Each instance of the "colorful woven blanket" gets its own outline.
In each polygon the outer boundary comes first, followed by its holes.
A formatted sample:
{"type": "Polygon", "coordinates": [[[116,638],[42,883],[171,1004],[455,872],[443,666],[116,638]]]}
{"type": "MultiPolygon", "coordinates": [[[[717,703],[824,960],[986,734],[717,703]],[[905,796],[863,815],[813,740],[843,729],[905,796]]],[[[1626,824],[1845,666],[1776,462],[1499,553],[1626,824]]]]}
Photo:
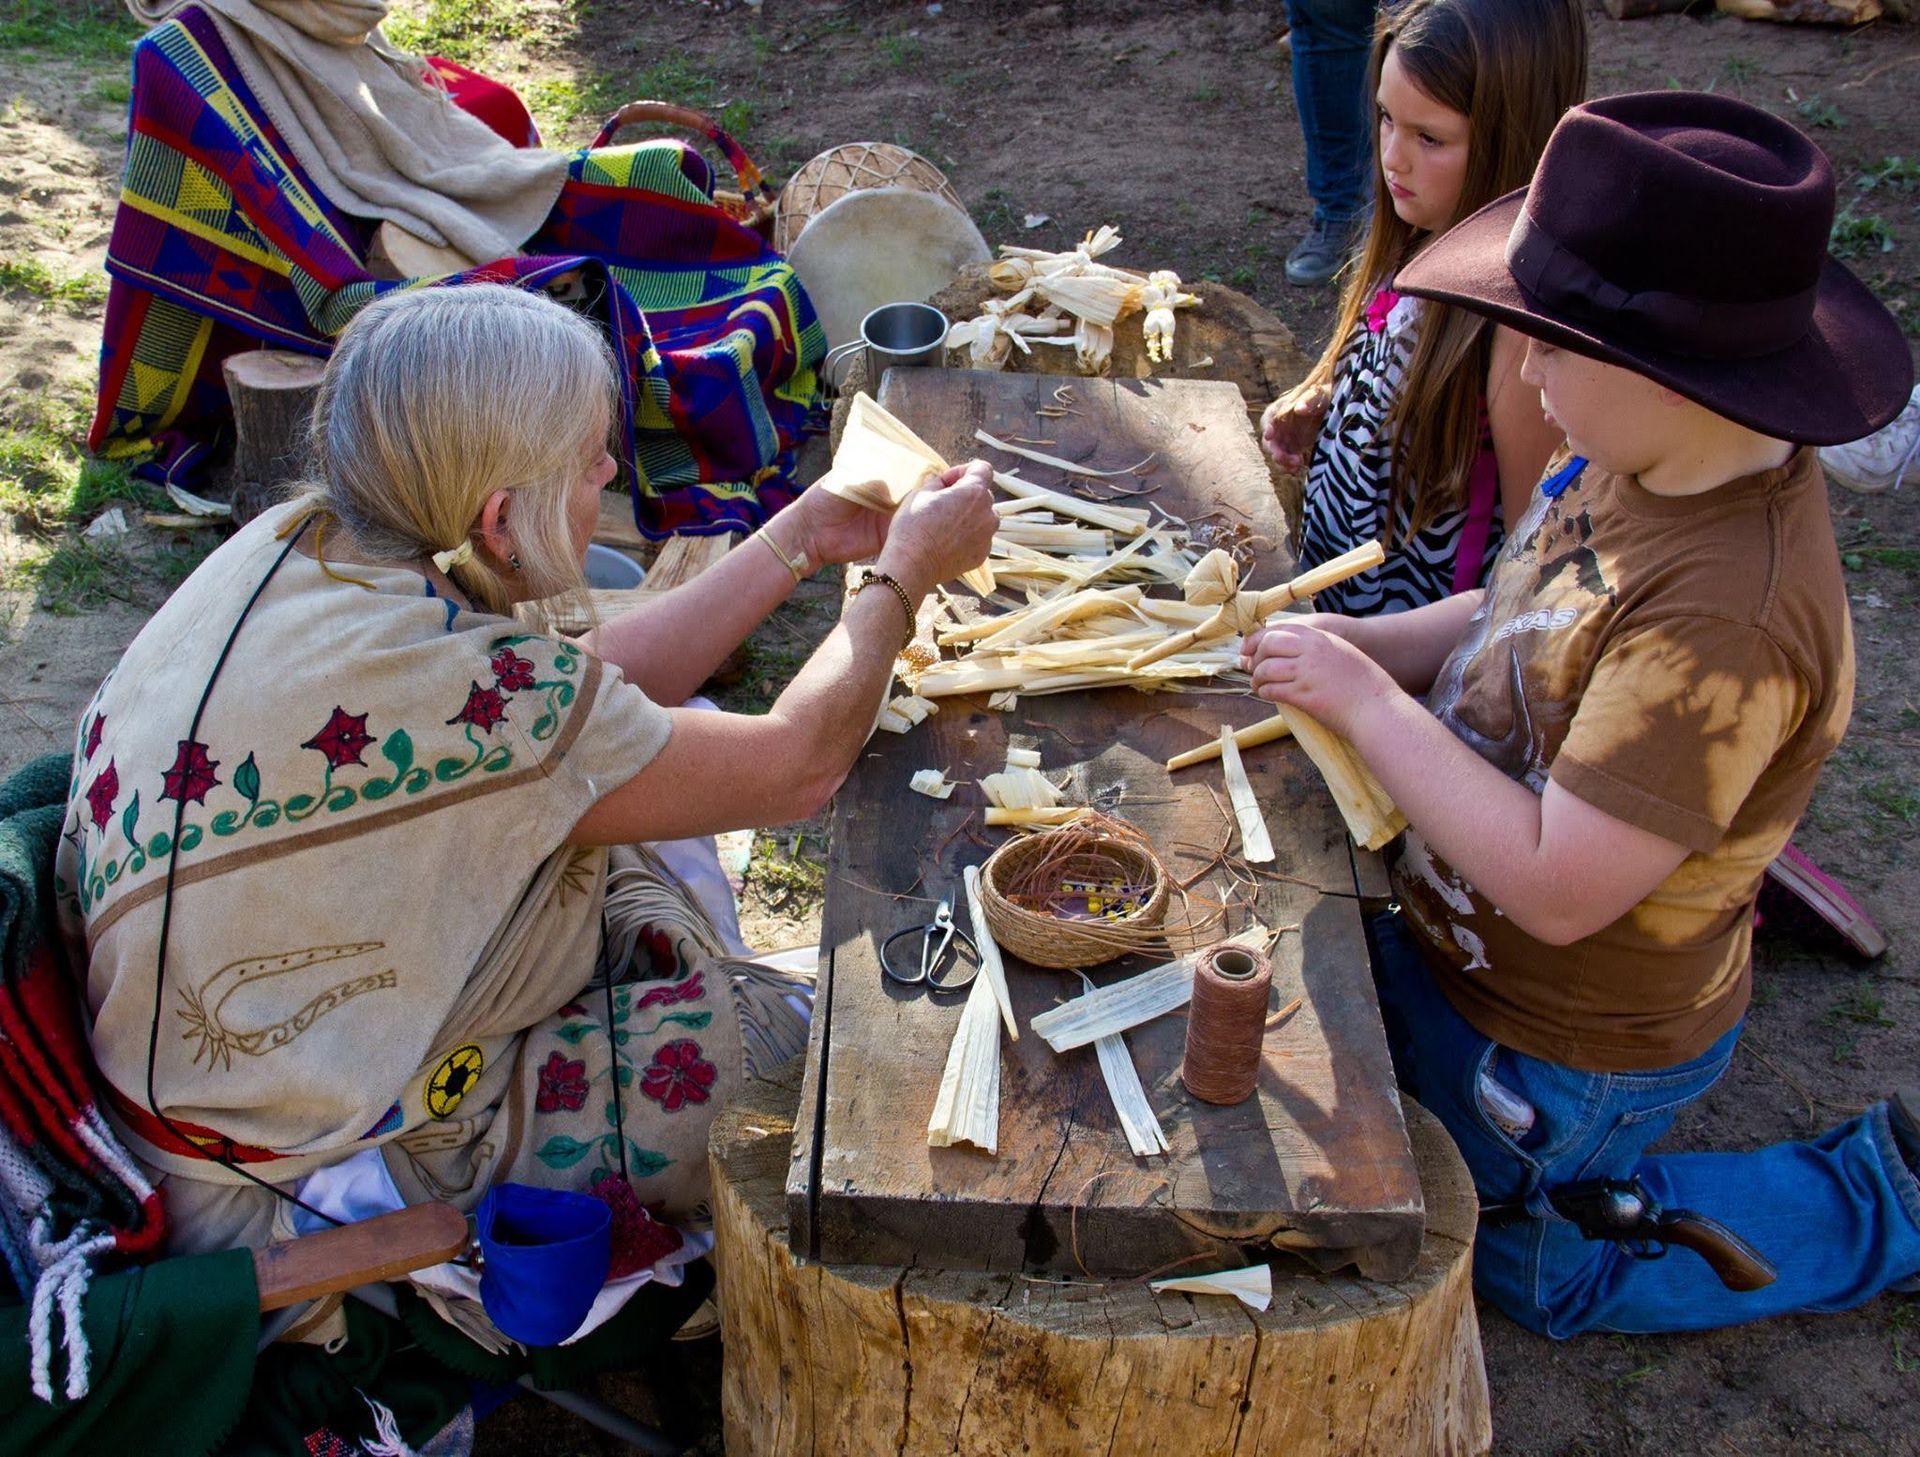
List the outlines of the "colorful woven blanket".
{"type": "Polygon", "coordinates": [[[536,288],[577,270],[625,368],[622,463],[640,528],[652,536],[750,530],[798,494],[791,478],[794,446],[825,421],[814,367],[824,354],[825,336],[793,271],[768,245],[712,204],[712,174],[698,153],[673,140],[577,151],[559,201],[522,256],[436,279],[376,281],[363,266],[372,224],[343,215],[311,185],[250,93],[210,20],[192,7],[150,32],[136,47],[128,155],[106,265],[111,278],[91,449],[108,458],[141,459],[140,474],[189,485],[221,444],[231,416],[219,363],[230,353],[263,344],[320,356],[361,306],[389,289],[486,281],[536,288]]]}
{"type": "Polygon", "coordinates": [[[0,787],[0,1246],[13,1282],[30,1308],[31,1389],[43,1401],[52,1401],[56,1325],[65,1354],[64,1396],[75,1401],[89,1390],[89,1350],[82,1321],[83,1299],[93,1273],[108,1258],[147,1259],[158,1253],[164,1234],[162,1202],[99,1114],[91,1086],[92,1057],[79,1017],[79,992],[54,929],[53,858],[72,785],[70,755],[52,755],[24,767],[0,787]]]}

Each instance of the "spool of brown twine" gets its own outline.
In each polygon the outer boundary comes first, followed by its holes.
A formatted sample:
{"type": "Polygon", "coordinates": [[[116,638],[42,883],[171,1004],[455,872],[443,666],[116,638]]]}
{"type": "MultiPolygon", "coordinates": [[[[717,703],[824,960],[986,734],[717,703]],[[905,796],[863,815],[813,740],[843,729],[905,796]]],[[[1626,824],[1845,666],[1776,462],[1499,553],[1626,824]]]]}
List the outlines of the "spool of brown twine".
{"type": "Polygon", "coordinates": [[[1219,1105],[1237,1104],[1253,1093],[1260,1065],[1272,975],[1272,967],[1264,952],[1245,946],[1221,945],[1208,948],[1196,961],[1182,1074],[1187,1088],[1196,1098],[1219,1105]]]}

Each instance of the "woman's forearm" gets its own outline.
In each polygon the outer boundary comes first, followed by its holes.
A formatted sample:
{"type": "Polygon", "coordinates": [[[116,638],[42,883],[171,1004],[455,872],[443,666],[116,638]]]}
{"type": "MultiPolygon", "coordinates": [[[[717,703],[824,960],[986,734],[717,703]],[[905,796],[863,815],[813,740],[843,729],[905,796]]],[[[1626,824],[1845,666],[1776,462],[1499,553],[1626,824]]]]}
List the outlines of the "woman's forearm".
{"type": "MultiPolygon", "coordinates": [[[[791,594],[796,584],[790,571],[764,543],[748,538],[699,576],[604,623],[585,640],[589,650],[614,665],[656,702],[669,707],[685,703],[740,644],[791,594]]],[[[778,543],[790,559],[800,555],[796,546],[783,540],[778,543]]],[[[781,531],[777,521],[761,531],[781,531]]]]}

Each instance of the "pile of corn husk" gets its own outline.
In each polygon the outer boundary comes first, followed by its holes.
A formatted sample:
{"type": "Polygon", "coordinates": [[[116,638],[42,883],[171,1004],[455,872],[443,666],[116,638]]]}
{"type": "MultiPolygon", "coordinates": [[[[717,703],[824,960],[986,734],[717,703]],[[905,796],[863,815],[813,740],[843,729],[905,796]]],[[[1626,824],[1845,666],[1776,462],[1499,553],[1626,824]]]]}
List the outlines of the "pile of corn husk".
{"type": "MultiPolygon", "coordinates": [[[[1039,486],[1010,471],[995,471],[994,483],[1009,498],[995,503],[1001,522],[987,564],[995,589],[978,603],[979,613],[962,619],[957,600],[943,593],[923,629],[925,651],[903,657],[898,671],[910,694],[924,701],[977,692],[1001,696],[991,706],[1009,709],[1018,694],[1044,694],[1126,684],[1145,691],[1196,686],[1217,678],[1243,689],[1247,678],[1238,671],[1238,638],[1215,640],[1134,670],[1126,664],[1143,649],[1207,621],[1215,612],[1204,589],[1213,565],[1184,522],[1164,512],[1093,501],[1039,486]],[[1148,595],[1155,584],[1178,588],[1199,598],[1148,595]]],[[[985,442],[1015,454],[1030,453],[983,435],[985,442]]]]}
{"type": "Polygon", "coordinates": [[[978,318],[953,325],[946,340],[948,349],[966,348],[974,368],[1001,369],[1015,348],[1030,355],[1034,342],[1074,348],[1080,368],[1087,374],[1104,374],[1111,356],[1116,324],[1136,312],[1144,311],[1143,332],[1149,359],[1157,363],[1171,358],[1176,309],[1198,305],[1198,296],[1182,292],[1179,275],[1167,269],[1144,274],[1096,261],[1124,241],[1114,228],[1104,225],[1089,233],[1075,249],[1059,253],[1001,244],[1001,259],[989,268],[990,282],[1007,296],[986,301],[978,318]]]}

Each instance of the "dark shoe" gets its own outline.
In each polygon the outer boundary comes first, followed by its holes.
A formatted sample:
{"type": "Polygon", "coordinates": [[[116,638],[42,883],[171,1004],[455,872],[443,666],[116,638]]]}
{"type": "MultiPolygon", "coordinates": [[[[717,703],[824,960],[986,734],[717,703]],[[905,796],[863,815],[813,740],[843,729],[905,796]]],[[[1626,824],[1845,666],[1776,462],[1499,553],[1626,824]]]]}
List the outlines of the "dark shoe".
{"type": "Polygon", "coordinates": [[[1317,218],[1312,222],[1307,233],[1289,254],[1285,262],[1284,271],[1287,282],[1297,286],[1311,286],[1324,284],[1331,280],[1345,264],[1367,221],[1364,214],[1354,218],[1332,221],[1317,218]]]}

